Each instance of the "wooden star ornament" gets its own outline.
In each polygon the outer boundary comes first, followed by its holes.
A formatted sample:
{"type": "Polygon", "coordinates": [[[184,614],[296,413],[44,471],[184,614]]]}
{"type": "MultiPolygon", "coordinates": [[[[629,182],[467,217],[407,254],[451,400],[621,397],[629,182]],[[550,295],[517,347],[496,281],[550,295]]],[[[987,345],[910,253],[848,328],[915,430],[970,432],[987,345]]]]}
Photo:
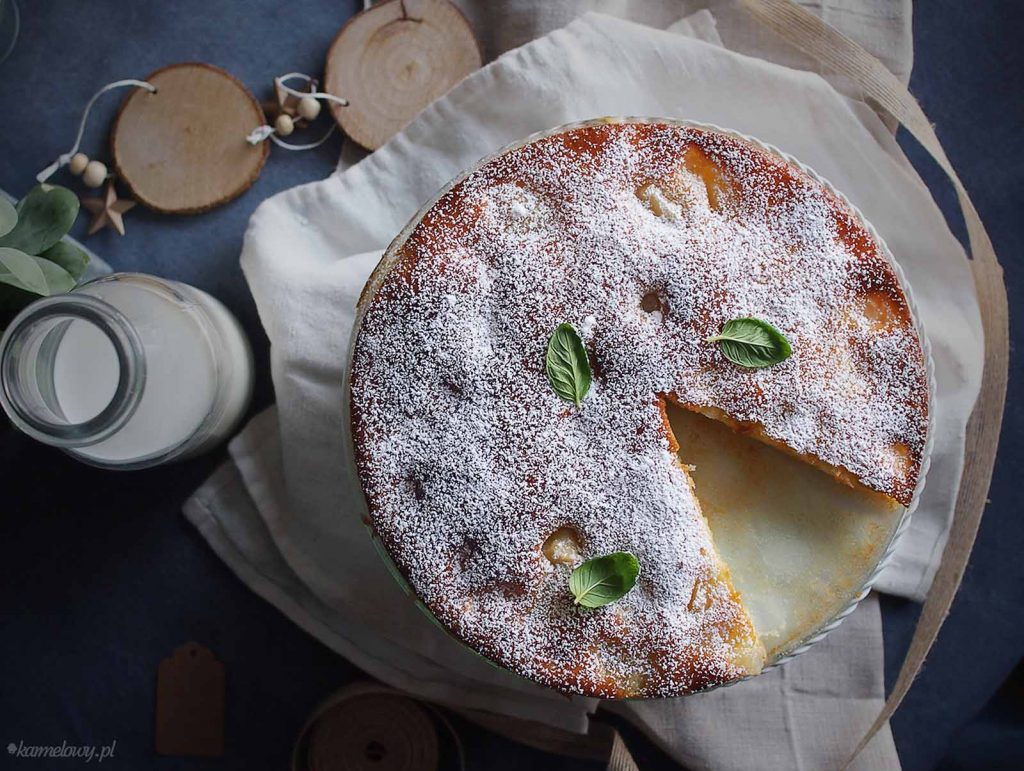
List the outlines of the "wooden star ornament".
{"type": "Polygon", "coordinates": [[[136,205],[135,201],[118,198],[113,180],[108,180],[103,198],[83,198],[81,202],[83,207],[93,214],[88,231],[89,236],[106,227],[111,227],[122,236],[126,234],[122,215],[136,205]]]}

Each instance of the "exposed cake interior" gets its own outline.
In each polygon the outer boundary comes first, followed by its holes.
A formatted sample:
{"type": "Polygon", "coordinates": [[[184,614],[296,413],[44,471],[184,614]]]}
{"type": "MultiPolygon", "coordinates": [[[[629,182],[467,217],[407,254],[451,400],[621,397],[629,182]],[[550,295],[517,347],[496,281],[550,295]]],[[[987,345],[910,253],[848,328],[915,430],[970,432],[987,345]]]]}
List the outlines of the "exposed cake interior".
{"type": "Polygon", "coordinates": [[[679,445],[678,456],[693,481],[695,492],[714,539],[716,549],[726,564],[769,660],[788,651],[829,620],[859,592],[866,578],[881,558],[901,518],[903,507],[890,497],[859,485],[836,481],[832,474],[716,420],[670,404],[666,412],[679,445]]]}
{"type": "MultiPolygon", "coordinates": [[[[843,496],[863,493],[889,513],[910,500],[920,470],[927,428],[927,390],[922,352],[900,284],[872,236],[842,200],[795,167],[762,149],[721,133],[679,125],[628,123],[587,126],[540,139],[492,160],[454,186],[395,244],[366,297],[351,366],[353,444],[373,529],[419,598],[458,639],[512,671],[565,691],[607,697],[681,695],[759,672],[767,654],[709,530],[698,497],[716,509],[715,480],[680,464],[675,447],[667,400],[717,418],[793,456],[782,458],[817,476],[807,502],[821,504],[820,518],[854,511],[843,496]],[[593,610],[574,606],[566,578],[578,562],[615,551],[630,551],[640,561],[639,583],[619,601],[593,610]],[[740,316],[761,318],[786,334],[794,354],[782,363],[759,370],[738,367],[707,339],[740,316]],[[544,352],[549,335],[563,321],[578,329],[594,371],[594,383],[579,408],[558,398],[544,374],[544,352]],[[818,469],[848,484],[838,486],[818,469]]],[[[721,552],[747,558],[728,527],[721,552]]],[[[782,635],[765,615],[770,646],[782,635]]],[[[735,576],[749,572],[733,560],[735,576]]]]}

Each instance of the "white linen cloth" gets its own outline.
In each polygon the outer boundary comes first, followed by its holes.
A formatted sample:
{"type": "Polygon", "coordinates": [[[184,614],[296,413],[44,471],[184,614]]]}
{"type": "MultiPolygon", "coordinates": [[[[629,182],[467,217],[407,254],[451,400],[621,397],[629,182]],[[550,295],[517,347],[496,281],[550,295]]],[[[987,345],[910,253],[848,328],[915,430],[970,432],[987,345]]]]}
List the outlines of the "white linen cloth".
{"type": "MultiPolygon", "coordinates": [[[[908,596],[921,596],[931,576],[959,480],[966,418],[977,392],[981,366],[980,325],[969,272],[959,246],[887,129],[867,107],[841,97],[819,77],[753,59],[704,42],[599,16],[589,16],[505,55],[429,107],[388,145],[342,174],[277,195],[260,206],[247,233],[242,262],[272,345],[272,366],[278,405],[257,417],[230,446],[232,458],[186,505],[186,513],[241,579],[326,643],[381,680],[439,702],[538,720],[572,730],[584,730],[595,700],[564,698],[488,665],[429,624],[392,580],[371,546],[360,520],[363,503],[343,448],[340,383],[356,297],[382,250],[423,202],[459,171],[509,142],[550,126],[605,114],[665,115],[718,123],[759,137],[803,159],[850,196],[883,235],[907,273],[935,350],[938,380],[936,448],[925,499],[885,585],[908,596]]],[[[688,699],[620,703],[613,708],[634,720],[673,756],[697,768],[822,768],[842,758],[882,704],[881,632],[876,603],[869,601],[824,643],[787,666],[744,684],[688,699]]],[[[884,732],[861,758],[863,767],[893,767],[897,763],[889,732],[884,732]]],[[[695,17],[679,31],[711,35],[710,17],[695,17]]]]}
{"type": "MultiPolygon", "coordinates": [[[[761,58],[793,68],[817,71],[817,63],[769,30],[755,24],[735,0],[500,0],[454,0],[469,19],[488,59],[566,25],[584,13],[597,12],[626,19],[659,29],[665,29],[683,18],[703,9],[712,10],[720,42],[732,51],[761,58]]],[[[824,21],[858,42],[904,83],[908,83],[912,66],[912,0],[795,0],[798,4],[818,14],[824,21]]],[[[853,86],[832,74],[827,74],[832,85],[845,93],[856,94],[853,86]]]]}

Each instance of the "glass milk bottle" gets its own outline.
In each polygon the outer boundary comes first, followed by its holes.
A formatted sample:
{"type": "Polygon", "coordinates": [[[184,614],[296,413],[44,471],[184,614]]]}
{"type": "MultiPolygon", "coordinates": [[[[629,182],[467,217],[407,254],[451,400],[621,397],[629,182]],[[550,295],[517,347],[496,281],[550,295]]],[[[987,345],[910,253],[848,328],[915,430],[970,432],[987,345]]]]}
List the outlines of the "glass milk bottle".
{"type": "Polygon", "coordinates": [[[139,274],[119,273],[84,284],[69,294],[38,300],[15,317],[0,341],[0,402],[15,426],[39,441],[59,447],[86,463],[108,468],[127,469],[143,468],[199,454],[230,435],[250,400],[253,379],[251,350],[239,323],[219,301],[202,291],[183,284],[139,274]]]}

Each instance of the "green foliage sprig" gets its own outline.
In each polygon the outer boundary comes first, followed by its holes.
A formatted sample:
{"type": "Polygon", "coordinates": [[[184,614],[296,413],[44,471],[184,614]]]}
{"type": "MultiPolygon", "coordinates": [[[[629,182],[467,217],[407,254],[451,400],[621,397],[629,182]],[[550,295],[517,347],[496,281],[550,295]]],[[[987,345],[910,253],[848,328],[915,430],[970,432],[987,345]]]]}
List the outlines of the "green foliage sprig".
{"type": "Polygon", "coordinates": [[[0,315],[0,323],[6,322],[15,313],[37,298],[70,292],[84,272],[89,260],[88,255],[79,247],[62,240],[75,221],[79,208],[78,197],[68,189],[56,185],[40,184],[33,189],[15,206],[0,197],[0,315]]]}

